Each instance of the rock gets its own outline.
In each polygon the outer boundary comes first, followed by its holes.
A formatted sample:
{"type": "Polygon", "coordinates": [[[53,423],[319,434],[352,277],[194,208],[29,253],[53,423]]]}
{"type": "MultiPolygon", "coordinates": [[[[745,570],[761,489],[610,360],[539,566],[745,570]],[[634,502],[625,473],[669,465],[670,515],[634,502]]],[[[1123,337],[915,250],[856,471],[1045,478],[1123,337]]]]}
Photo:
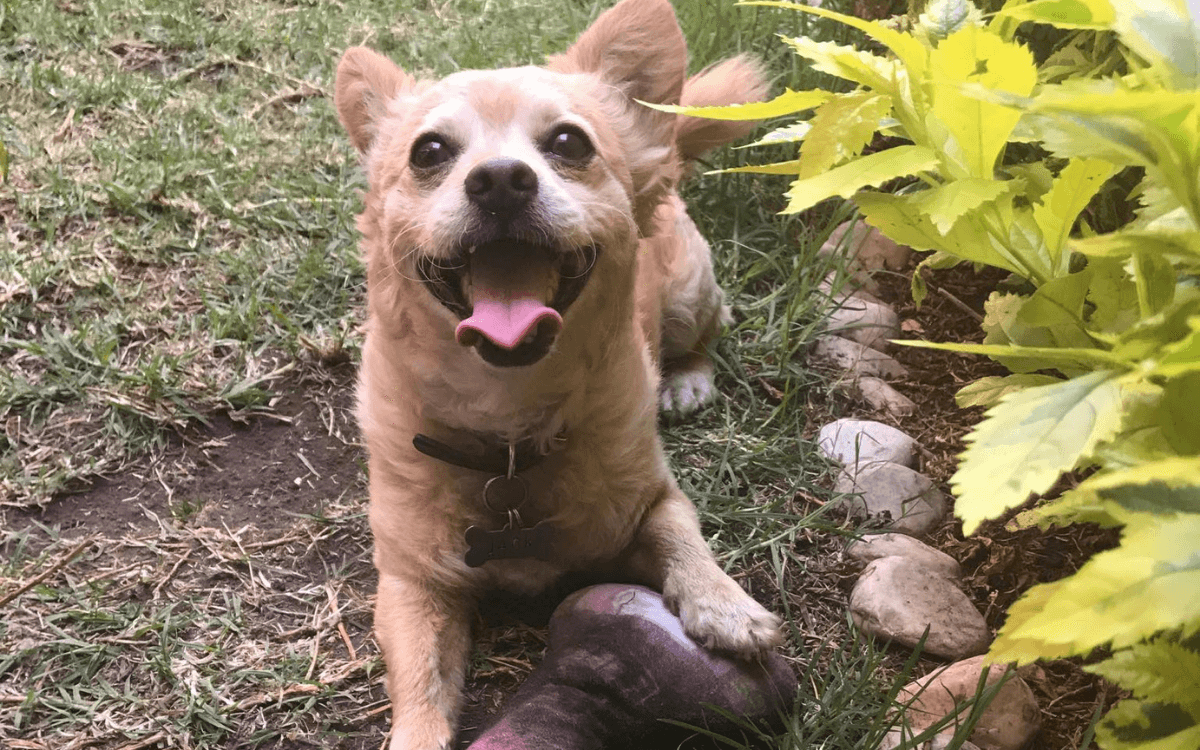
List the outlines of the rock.
{"type": "MultiPolygon", "coordinates": [[[[937,733],[929,743],[931,750],[948,750],[953,739],[953,733],[937,733]]],[[[960,750],[981,750],[978,746],[971,742],[965,740],[958,746],[960,750]]]]}
{"type": "Polygon", "coordinates": [[[952,580],[960,578],[961,568],[958,562],[948,555],[907,535],[899,533],[883,533],[866,535],[850,544],[845,551],[850,558],[866,563],[885,557],[902,557],[914,562],[927,571],[939,574],[952,580]]]}
{"type": "Polygon", "coordinates": [[[892,357],[853,341],[836,336],[826,335],[818,338],[811,351],[812,359],[837,369],[849,371],[861,376],[898,379],[907,377],[907,370],[892,357]]]}
{"type": "Polygon", "coordinates": [[[912,648],[919,642],[927,627],[929,631],[924,646],[924,652],[943,658],[960,659],[985,652],[991,642],[991,635],[985,620],[972,603],[953,581],[941,574],[927,570],[919,563],[907,558],[892,556],[873,560],[863,572],[853,588],[850,599],[850,611],[855,624],[865,632],[912,648]]]}
{"type": "Polygon", "coordinates": [[[864,299],[881,305],[886,304],[878,295],[881,291],[877,282],[864,272],[860,271],[843,279],[837,286],[839,290],[835,295],[834,290],[837,272],[829,272],[818,286],[819,290],[827,296],[836,304],[841,304],[844,300],[854,298],[864,299]]]}
{"type": "Polygon", "coordinates": [[[841,254],[858,267],[870,270],[876,270],[885,268],[898,271],[904,269],[911,253],[911,248],[899,245],[882,234],[875,228],[868,225],[861,221],[844,223],[835,228],[828,239],[819,249],[818,254],[822,256],[841,254]],[[849,230],[850,236],[845,236],[849,230]]]}
{"type": "MultiPolygon", "coordinates": [[[[905,732],[902,737],[901,729],[894,727],[885,737],[877,747],[877,750],[898,750],[906,739],[910,742],[919,733],[905,732]]],[[[946,750],[953,737],[953,733],[938,733],[930,740],[924,742],[917,746],[909,745],[909,750],[946,750]]],[[[969,741],[965,741],[959,746],[959,750],[979,750],[978,746],[969,741]]]]}
{"type": "Polygon", "coordinates": [[[943,493],[934,486],[931,480],[907,467],[892,463],[876,463],[853,474],[844,471],[835,482],[834,492],[850,495],[857,492],[861,497],[847,497],[841,501],[851,514],[860,517],[885,517],[889,529],[913,536],[925,535],[941,522],[947,511],[948,502],[943,493]]]}
{"type": "Polygon", "coordinates": [[[899,338],[900,332],[898,316],[889,306],[854,297],[847,297],[834,309],[828,315],[824,324],[826,330],[879,351],[885,351],[890,345],[889,339],[899,338]]]}
{"type": "MultiPolygon", "coordinates": [[[[1028,743],[1040,727],[1041,713],[1031,688],[1018,676],[1013,673],[994,696],[976,726],[969,739],[982,750],[1018,750],[1028,743]]],[[[915,681],[904,687],[896,699],[903,703],[912,702],[906,713],[906,723],[917,734],[942,718],[954,712],[956,704],[974,696],[982,671],[984,657],[980,656],[958,662],[915,681]]],[[[986,685],[994,685],[1008,669],[1003,665],[991,665],[986,685]]]]}
{"type": "Polygon", "coordinates": [[[818,447],[825,456],[838,461],[845,466],[862,468],[880,462],[901,464],[911,467],[915,457],[915,441],[899,429],[879,422],[843,418],[822,427],[818,434],[818,447]]]}
{"type": "Polygon", "coordinates": [[[858,397],[878,411],[883,411],[895,417],[905,417],[914,414],[916,410],[915,403],[881,379],[875,377],[865,376],[857,379],[853,385],[858,397]]]}

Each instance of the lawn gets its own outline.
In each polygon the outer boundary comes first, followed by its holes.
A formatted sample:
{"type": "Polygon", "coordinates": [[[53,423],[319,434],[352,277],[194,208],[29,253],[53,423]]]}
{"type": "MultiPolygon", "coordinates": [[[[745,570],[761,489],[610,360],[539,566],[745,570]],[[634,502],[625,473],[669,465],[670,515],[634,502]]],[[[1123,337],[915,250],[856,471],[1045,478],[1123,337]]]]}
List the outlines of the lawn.
{"type": "MultiPolygon", "coordinates": [[[[363,179],[329,102],[333,70],[345,46],[369,44],[419,74],[534,62],[565,47],[602,7],[582,0],[279,3],[0,0],[0,138],[10,159],[0,198],[0,613],[0,741],[13,748],[379,747],[388,726],[380,657],[370,634],[373,587],[361,449],[350,409],[365,285],[354,225],[363,179]]],[[[713,242],[720,277],[736,308],[736,322],[717,350],[721,399],[696,417],[662,425],[673,463],[723,564],[790,623],[788,655],[802,676],[791,729],[777,747],[873,748],[884,729],[889,684],[879,676],[886,654],[854,638],[846,628],[844,576],[835,563],[842,532],[825,514],[827,468],[810,443],[816,428],[841,403],[799,356],[814,334],[823,300],[815,287],[828,270],[814,251],[839,217],[827,212],[780,220],[782,185],[772,180],[703,176],[684,189],[699,226],[713,242]]],[[[741,49],[766,54],[778,87],[812,82],[773,39],[774,32],[799,33],[807,20],[783,11],[678,1],[695,69],[741,49]]],[[[545,633],[524,623],[483,629],[473,660],[465,727],[488,715],[538,661],[545,633]]],[[[753,160],[744,150],[716,155],[717,167],[753,160]]]]}

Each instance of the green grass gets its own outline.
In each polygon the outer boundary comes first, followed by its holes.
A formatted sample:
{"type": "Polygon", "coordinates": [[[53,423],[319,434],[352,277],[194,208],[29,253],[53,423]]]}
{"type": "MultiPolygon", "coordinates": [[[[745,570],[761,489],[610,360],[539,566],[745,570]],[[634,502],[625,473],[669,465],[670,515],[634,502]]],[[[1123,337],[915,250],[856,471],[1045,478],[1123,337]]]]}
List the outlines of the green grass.
{"type": "MultiPolygon", "coordinates": [[[[151,0],[0,0],[0,173],[0,348],[0,511],[49,503],[97,474],[113,475],[221,411],[243,416],[271,412],[274,389],[296,370],[314,372],[323,358],[357,358],[364,282],[354,225],[363,180],[329,103],[332,75],[342,48],[367,43],[420,74],[533,62],[564,48],[602,7],[591,0],[495,0],[305,3],[151,0]]],[[[0,528],[0,597],[42,574],[46,577],[0,609],[0,739],[27,747],[131,747],[378,746],[384,706],[379,657],[370,643],[357,654],[343,652],[332,601],[351,637],[369,632],[370,564],[361,493],[248,548],[241,531],[205,525],[205,498],[178,498],[153,530],[84,540],[44,527],[0,528]],[[294,571],[296,557],[333,551],[352,550],[348,563],[326,564],[318,579],[294,571]]],[[[722,399],[696,418],[664,425],[666,440],[683,487],[695,499],[711,542],[729,571],[788,616],[803,688],[784,747],[869,748],[886,725],[887,681],[878,677],[884,654],[847,634],[842,593],[826,562],[838,545],[835,524],[820,512],[825,465],[807,439],[810,418],[827,409],[826,384],[804,368],[800,352],[814,334],[825,268],[813,252],[839,216],[818,213],[781,221],[782,182],[730,175],[695,178],[684,187],[694,218],[713,243],[719,274],[737,311],[737,322],[716,350],[722,399]]],[[[733,52],[751,50],[765,57],[779,80],[800,88],[816,81],[772,36],[809,29],[806,17],[783,11],[678,1],[695,69],[733,52]]],[[[476,652],[476,665],[506,664],[503,638],[476,652]]],[[[730,150],[714,157],[716,167],[762,160],[762,154],[730,150]]]]}

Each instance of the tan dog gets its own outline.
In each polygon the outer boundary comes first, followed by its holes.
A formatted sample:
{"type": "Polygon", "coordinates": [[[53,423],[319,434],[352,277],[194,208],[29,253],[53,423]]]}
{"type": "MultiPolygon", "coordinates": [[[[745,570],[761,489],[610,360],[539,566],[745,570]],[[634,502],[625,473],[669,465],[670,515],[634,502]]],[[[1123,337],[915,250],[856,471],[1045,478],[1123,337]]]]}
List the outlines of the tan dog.
{"type": "Polygon", "coordinates": [[[695,641],[749,658],[780,643],[779,622],[719,568],[701,536],[694,508],[671,477],[655,428],[659,401],[685,408],[709,397],[712,370],[703,348],[723,322],[722,294],[714,282],[709,251],[674,192],[682,160],[745,133],[744,125],[674,117],[634,102],[725,104],[761,98],[764,86],[754,65],[733,59],[685,82],[686,46],[668,0],[625,0],[601,16],[566,53],[542,67],[460,72],[437,82],[416,81],[385,58],[364,48],[348,49],[337,71],[336,102],[339,117],[362,156],[370,185],[358,224],[367,260],[369,319],[361,372],[359,417],[370,455],[370,519],[380,580],[374,625],[386,659],[393,712],[392,750],[428,750],[450,746],[460,701],[476,595],[485,586],[534,593],[568,571],[585,571],[657,587],[695,641]],[[669,369],[660,396],[660,357],[669,369]]]}

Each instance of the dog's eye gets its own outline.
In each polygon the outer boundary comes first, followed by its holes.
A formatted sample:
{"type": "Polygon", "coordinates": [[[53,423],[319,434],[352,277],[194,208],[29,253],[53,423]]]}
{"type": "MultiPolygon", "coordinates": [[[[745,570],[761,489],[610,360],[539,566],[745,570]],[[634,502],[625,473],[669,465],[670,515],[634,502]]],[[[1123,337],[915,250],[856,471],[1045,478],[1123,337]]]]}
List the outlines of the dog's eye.
{"type": "Polygon", "coordinates": [[[551,133],[546,143],[545,149],[550,153],[562,159],[573,162],[583,162],[589,159],[594,153],[594,147],[586,135],[577,128],[570,126],[561,126],[551,133]]]}
{"type": "Polygon", "coordinates": [[[455,157],[455,150],[446,140],[434,133],[423,137],[414,144],[410,156],[410,164],[417,169],[430,169],[442,165],[455,157]]]}

